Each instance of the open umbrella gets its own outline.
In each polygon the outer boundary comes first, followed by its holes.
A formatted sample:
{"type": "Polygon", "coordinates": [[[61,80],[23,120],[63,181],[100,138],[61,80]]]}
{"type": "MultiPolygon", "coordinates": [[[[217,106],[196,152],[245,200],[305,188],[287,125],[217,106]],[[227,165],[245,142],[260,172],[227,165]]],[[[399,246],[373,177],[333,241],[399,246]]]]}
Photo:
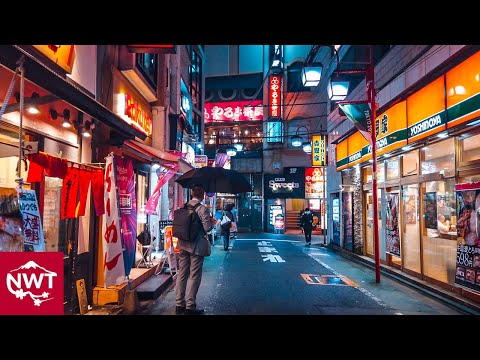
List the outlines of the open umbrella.
{"type": "Polygon", "coordinates": [[[203,167],[201,168],[193,169],[185,173],[176,180],[183,188],[190,188],[196,184],[201,184],[206,192],[209,193],[217,192],[234,194],[247,192],[251,192],[252,190],[250,183],[239,173],[235,171],[218,167],[203,167]]]}

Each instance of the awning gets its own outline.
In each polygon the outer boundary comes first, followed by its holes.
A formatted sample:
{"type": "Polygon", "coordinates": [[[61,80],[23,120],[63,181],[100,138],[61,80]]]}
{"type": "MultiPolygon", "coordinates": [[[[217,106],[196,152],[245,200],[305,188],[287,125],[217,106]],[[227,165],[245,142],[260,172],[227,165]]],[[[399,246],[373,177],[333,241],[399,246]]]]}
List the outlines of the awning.
{"type": "Polygon", "coordinates": [[[160,165],[178,164],[178,172],[184,173],[194,168],[180,157],[178,156],[163,150],[157,149],[134,140],[128,140],[124,142],[124,146],[128,147],[147,156],[147,158],[151,158],[151,161],[158,162],[160,163],[160,165]]]}
{"type": "Polygon", "coordinates": [[[47,67],[30,54],[16,45],[0,45],[0,63],[14,72],[16,68],[18,59],[24,54],[25,77],[34,83],[67,102],[79,110],[102,122],[114,130],[128,138],[132,139],[135,137],[145,140],[146,135],[128,124],[122,119],[103,105],[90,96],[79,87],[59,75],[47,67]]]}

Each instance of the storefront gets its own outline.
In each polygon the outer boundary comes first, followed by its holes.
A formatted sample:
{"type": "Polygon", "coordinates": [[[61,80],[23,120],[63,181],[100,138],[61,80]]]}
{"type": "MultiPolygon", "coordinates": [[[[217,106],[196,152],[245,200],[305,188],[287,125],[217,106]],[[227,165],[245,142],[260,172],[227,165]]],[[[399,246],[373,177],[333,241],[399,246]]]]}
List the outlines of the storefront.
{"type": "Polygon", "coordinates": [[[308,207],[308,200],[305,199],[305,168],[285,168],[284,174],[264,174],[264,186],[265,212],[266,216],[265,223],[266,232],[278,232],[282,233],[289,229],[300,229],[298,225],[300,211],[308,207]],[[281,217],[283,222],[278,222],[275,228],[275,220],[281,217]]]}
{"type": "MultiPolygon", "coordinates": [[[[405,272],[459,293],[474,300],[479,301],[477,281],[480,277],[480,261],[460,262],[464,257],[463,250],[474,249],[480,237],[479,217],[477,212],[466,220],[466,208],[476,206],[471,198],[468,204],[463,199],[461,189],[469,188],[480,179],[480,84],[478,70],[480,63],[480,53],[476,53],[383,112],[376,119],[378,158],[377,180],[378,186],[378,217],[381,261],[405,272]]],[[[355,194],[360,189],[362,193],[358,206],[362,210],[354,212],[354,227],[358,225],[363,231],[352,231],[364,241],[362,254],[373,257],[373,197],[371,183],[371,148],[358,131],[337,142],[336,150],[337,171],[342,171],[342,206],[345,218],[351,202],[348,192],[355,194]],[[357,182],[354,173],[362,174],[357,182]]],[[[349,241],[346,234],[351,232],[343,219],[343,243],[346,249],[349,241]]]]}
{"type": "Polygon", "coordinates": [[[0,102],[5,102],[8,88],[17,67],[17,61],[23,56],[25,73],[24,100],[25,108],[22,119],[25,162],[21,162],[24,190],[33,189],[38,200],[38,207],[43,229],[22,229],[19,215],[15,189],[16,170],[19,156],[20,115],[21,91],[19,74],[4,113],[0,121],[0,167],[5,170],[0,177],[0,229],[0,246],[2,251],[46,251],[63,252],[65,273],[65,312],[77,312],[75,282],[79,279],[85,280],[89,304],[92,299],[92,290],[95,283],[94,275],[96,246],[95,226],[102,212],[98,197],[91,184],[103,183],[103,168],[94,163],[91,140],[102,123],[124,134],[125,139],[143,135],[128,128],[120,118],[100,104],[94,99],[96,70],[95,46],[53,45],[32,46],[1,46],[0,85],[0,102]]]}

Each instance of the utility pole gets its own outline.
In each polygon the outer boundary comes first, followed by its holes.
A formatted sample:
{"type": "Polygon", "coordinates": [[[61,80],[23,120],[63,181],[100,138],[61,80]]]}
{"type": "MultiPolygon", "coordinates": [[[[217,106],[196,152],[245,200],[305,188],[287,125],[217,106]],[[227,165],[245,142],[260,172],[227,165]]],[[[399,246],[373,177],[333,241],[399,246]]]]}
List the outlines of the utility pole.
{"type": "Polygon", "coordinates": [[[375,265],[376,283],[380,283],[380,263],[379,244],[378,221],[378,203],[377,180],[377,167],[376,144],[376,108],[374,82],[374,46],[371,44],[369,54],[369,64],[366,71],[366,80],[368,103],[369,101],[371,112],[371,129],[372,151],[372,157],[373,161],[372,166],[372,177],[373,205],[373,217],[374,249],[375,265]]]}

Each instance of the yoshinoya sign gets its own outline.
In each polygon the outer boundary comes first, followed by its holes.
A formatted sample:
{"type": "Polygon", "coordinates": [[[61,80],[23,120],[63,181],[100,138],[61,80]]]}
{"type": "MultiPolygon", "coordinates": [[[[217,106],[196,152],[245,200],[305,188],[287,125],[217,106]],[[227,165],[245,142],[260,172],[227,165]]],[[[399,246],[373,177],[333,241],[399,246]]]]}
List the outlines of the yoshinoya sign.
{"type": "Polygon", "coordinates": [[[446,124],[446,114],[444,110],[442,112],[420,122],[408,128],[408,137],[411,138],[416,137],[416,136],[430,131],[446,124]]]}
{"type": "Polygon", "coordinates": [[[222,102],[215,102],[205,103],[204,110],[204,118],[206,123],[218,121],[252,121],[263,120],[263,100],[242,100],[244,101],[222,102]]]}
{"type": "Polygon", "coordinates": [[[304,198],[305,192],[304,175],[303,171],[296,174],[281,175],[279,174],[265,174],[265,198],[304,198]]]}

